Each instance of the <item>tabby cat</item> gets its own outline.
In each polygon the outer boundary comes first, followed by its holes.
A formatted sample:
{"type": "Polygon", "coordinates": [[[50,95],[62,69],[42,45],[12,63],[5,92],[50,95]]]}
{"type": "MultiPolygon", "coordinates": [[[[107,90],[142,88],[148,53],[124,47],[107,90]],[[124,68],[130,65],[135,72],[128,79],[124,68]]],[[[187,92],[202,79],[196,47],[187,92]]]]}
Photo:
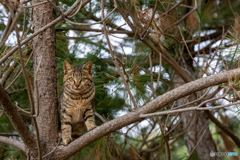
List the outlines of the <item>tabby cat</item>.
{"type": "Polygon", "coordinates": [[[61,128],[61,132],[63,143],[64,145],[68,145],[72,140],[79,137],[84,129],[87,128],[88,131],[93,129],[97,126],[95,124],[94,111],[94,107],[95,87],[93,82],[92,73],[92,62],[88,61],[83,67],[79,66],[72,66],[66,59],[63,66],[64,70],[64,76],[63,80],[64,84],[64,88],[59,98],[59,113],[61,128]]]}

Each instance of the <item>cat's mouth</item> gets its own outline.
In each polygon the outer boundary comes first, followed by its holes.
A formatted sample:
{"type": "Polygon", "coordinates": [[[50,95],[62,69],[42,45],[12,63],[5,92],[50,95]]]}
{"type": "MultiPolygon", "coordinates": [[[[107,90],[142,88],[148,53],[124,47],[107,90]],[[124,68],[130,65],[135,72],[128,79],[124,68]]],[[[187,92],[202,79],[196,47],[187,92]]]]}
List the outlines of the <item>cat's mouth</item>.
{"type": "Polygon", "coordinates": [[[71,93],[77,94],[81,93],[81,89],[79,88],[69,88],[71,93]]]}
{"type": "Polygon", "coordinates": [[[71,89],[72,92],[77,93],[81,93],[84,89],[81,87],[77,87],[79,88],[75,87],[71,89]]]}

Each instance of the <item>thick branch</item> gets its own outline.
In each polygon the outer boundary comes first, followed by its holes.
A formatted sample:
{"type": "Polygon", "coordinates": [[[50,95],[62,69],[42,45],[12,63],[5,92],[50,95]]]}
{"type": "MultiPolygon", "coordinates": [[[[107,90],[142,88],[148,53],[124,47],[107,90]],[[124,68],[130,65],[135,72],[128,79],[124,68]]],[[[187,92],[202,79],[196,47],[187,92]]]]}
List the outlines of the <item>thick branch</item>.
{"type": "Polygon", "coordinates": [[[77,152],[96,140],[126,126],[135,122],[141,121],[145,119],[139,117],[140,114],[152,113],[160,109],[166,105],[178,99],[188,95],[206,88],[224,83],[226,83],[231,79],[239,78],[240,74],[240,69],[233,70],[211,76],[196,80],[181,86],[170,91],[160,96],[153,100],[149,103],[142,107],[136,110],[118,118],[108,122],[87,133],[74,141],[65,147],[62,146],[58,147],[56,151],[59,159],[66,159],[77,152]]]}
{"type": "Polygon", "coordinates": [[[13,146],[25,152],[26,152],[25,145],[21,142],[17,140],[2,136],[0,136],[0,142],[3,143],[13,146]]]}
{"type": "Polygon", "coordinates": [[[12,103],[10,98],[7,93],[0,84],[0,103],[2,106],[4,110],[11,122],[16,131],[20,134],[19,135],[22,139],[27,148],[29,148],[34,154],[36,146],[36,142],[33,135],[31,133],[28,129],[19,113],[12,103]]]}

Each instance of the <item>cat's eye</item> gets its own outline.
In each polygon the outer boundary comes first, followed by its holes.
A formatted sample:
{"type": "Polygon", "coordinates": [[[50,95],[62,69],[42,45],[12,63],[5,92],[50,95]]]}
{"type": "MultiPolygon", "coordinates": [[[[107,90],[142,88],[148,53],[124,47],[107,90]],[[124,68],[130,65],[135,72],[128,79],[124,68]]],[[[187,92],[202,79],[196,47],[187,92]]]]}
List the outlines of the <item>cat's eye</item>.
{"type": "Polygon", "coordinates": [[[72,83],[74,80],[73,78],[69,78],[69,79],[72,83]]]}
{"type": "Polygon", "coordinates": [[[84,79],[83,77],[81,81],[85,81],[85,77],[84,79]]]}

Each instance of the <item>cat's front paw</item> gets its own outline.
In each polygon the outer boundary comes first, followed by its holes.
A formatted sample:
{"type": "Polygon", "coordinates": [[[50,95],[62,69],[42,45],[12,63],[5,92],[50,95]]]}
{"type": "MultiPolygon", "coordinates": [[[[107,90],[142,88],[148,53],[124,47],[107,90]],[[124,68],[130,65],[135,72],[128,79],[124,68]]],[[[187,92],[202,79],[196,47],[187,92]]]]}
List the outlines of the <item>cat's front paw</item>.
{"type": "Polygon", "coordinates": [[[72,138],[65,138],[64,140],[63,138],[63,143],[65,146],[69,144],[71,141],[72,143],[72,138]]]}
{"type": "Polygon", "coordinates": [[[88,126],[87,130],[90,131],[97,127],[95,124],[94,125],[88,126]]]}

